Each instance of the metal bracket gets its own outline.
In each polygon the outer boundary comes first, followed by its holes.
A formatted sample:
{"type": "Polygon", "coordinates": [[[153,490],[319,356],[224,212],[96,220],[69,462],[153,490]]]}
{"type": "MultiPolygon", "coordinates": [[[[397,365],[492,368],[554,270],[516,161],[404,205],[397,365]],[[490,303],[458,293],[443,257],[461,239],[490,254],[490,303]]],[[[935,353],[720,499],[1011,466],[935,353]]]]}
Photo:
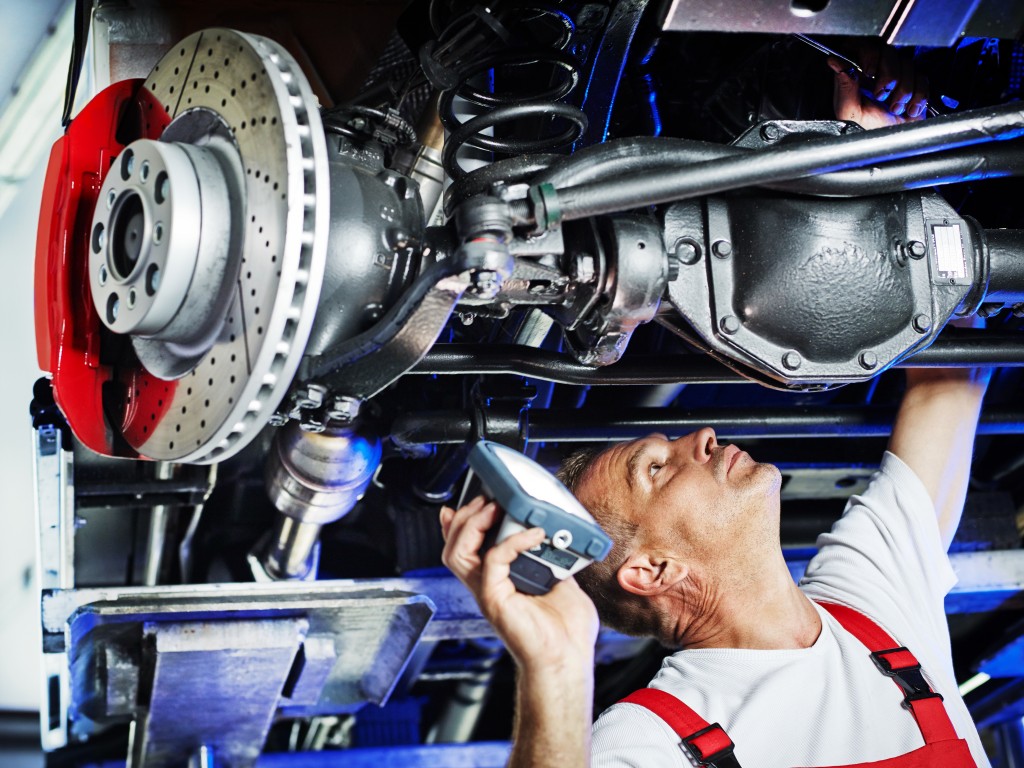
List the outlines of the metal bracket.
{"type": "MultiPolygon", "coordinates": [[[[36,522],[38,537],[37,582],[42,590],[74,588],[74,544],[75,518],[73,464],[73,452],[62,448],[63,429],[52,424],[42,424],[34,432],[34,467],[36,522]]],[[[66,653],[44,654],[42,662],[40,725],[42,748],[48,752],[67,746],[67,712],[70,699],[70,680],[66,653]]]]}

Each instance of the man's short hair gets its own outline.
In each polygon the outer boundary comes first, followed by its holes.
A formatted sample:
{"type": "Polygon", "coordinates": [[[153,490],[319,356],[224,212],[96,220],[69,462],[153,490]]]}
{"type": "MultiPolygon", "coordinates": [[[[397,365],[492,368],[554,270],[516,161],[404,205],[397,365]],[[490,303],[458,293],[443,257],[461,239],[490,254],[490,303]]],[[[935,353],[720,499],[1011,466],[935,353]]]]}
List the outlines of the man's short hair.
{"type": "MultiPolygon", "coordinates": [[[[623,633],[638,636],[658,636],[660,625],[658,615],[651,603],[644,598],[625,591],[618,582],[617,572],[636,546],[639,527],[620,510],[616,510],[603,499],[579,499],[613,540],[613,547],[604,561],[593,563],[575,575],[575,579],[592,600],[604,625],[623,633]]],[[[577,498],[584,478],[602,452],[604,447],[588,447],[573,452],[562,463],[556,475],[577,498]]]]}

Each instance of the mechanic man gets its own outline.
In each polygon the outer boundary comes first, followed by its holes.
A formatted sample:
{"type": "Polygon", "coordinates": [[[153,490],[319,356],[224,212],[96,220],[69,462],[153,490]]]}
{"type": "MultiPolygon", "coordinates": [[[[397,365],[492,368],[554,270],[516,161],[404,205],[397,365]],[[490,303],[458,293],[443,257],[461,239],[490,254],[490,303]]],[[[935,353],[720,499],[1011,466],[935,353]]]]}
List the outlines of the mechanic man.
{"type": "MultiPolygon", "coordinates": [[[[780,768],[800,766],[968,767],[989,765],[954,679],[942,598],[956,581],[946,554],[962,513],[977,419],[988,376],[975,370],[911,370],[887,452],[867,492],[851,500],[841,520],[819,539],[819,550],[799,587],[792,581],[779,542],[780,473],[733,446],[721,446],[710,428],[670,441],[660,434],[614,446],[594,456],[573,456],[562,470],[563,479],[616,542],[606,560],[569,579],[541,598],[518,594],[508,576],[511,561],[544,538],[542,529],[527,530],[493,547],[482,560],[478,551],[500,510],[478,498],[459,510],[441,510],[445,563],[468,586],[518,664],[517,715],[511,766],[524,767],[711,765],[780,768]],[[649,688],[608,709],[591,729],[594,649],[599,614],[606,625],[683,649],[667,659],[649,688]]],[[[861,99],[855,90],[840,88],[837,73],[837,98],[861,99]]]]}

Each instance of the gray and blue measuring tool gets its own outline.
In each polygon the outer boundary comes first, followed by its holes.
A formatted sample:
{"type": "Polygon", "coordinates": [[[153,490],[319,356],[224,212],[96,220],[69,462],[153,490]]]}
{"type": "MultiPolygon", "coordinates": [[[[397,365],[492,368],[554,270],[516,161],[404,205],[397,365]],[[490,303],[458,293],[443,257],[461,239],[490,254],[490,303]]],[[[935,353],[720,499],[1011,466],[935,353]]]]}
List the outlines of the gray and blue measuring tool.
{"type": "Polygon", "coordinates": [[[604,560],[612,546],[612,541],[583,506],[558,479],[538,463],[510,448],[490,441],[481,440],[473,448],[468,457],[470,466],[484,487],[484,495],[494,500],[505,513],[492,540],[497,543],[518,532],[536,527],[544,528],[546,538],[540,545],[521,554],[511,565],[511,579],[519,591],[534,595],[545,594],[560,581],[578,572],[594,561],[604,560]]]}

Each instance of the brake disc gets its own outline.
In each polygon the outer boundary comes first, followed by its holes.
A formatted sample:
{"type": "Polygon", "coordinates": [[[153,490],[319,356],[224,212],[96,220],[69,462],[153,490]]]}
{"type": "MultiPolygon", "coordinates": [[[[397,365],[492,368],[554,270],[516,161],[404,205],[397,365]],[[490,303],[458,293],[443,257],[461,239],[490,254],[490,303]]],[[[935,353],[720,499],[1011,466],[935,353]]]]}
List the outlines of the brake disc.
{"type": "Polygon", "coordinates": [[[327,150],[316,99],[294,59],[272,40],[225,29],[209,29],[190,35],[162,58],[144,84],[149,96],[141,135],[154,136],[151,124],[170,121],[156,141],[145,139],[130,144],[112,165],[101,190],[90,228],[89,278],[97,314],[110,331],[131,337],[135,363],[119,366],[121,436],[141,457],[199,464],[225,459],[241,449],[263,428],[288,389],[303,354],[319,298],[324,269],[329,223],[327,150]]]}

